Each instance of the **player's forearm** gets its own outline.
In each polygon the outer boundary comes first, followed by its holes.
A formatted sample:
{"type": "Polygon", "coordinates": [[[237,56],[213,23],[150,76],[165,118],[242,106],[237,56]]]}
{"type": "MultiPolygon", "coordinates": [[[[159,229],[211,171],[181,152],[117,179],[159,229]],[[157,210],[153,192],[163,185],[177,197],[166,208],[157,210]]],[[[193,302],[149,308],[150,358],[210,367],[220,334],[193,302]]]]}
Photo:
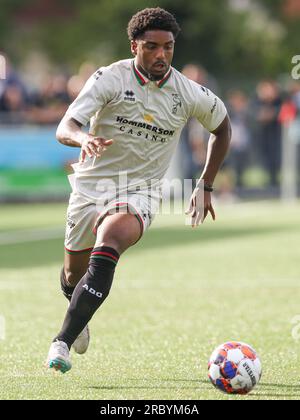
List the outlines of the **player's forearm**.
{"type": "Polygon", "coordinates": [[[219,170],[224,160],[229,149],[230,142],[231,138],[231,127],[230,122],[227,117],[220,127],[211,136],[209,140],[208,147],[206,162],[205,167],[201,176],[201,179],[203,179],[207,185],[213,185],[214,181],[219,170]]]}
{"type": "Polygon", "coordinates": [[[88,136],[88,134],[84,133],[81,129],[80,125],[70,118],[64,117],[60,123],[57,129],[56,133],[56,137],[60,143],[72,147],[81,147],[83,142],[88,136]]]}

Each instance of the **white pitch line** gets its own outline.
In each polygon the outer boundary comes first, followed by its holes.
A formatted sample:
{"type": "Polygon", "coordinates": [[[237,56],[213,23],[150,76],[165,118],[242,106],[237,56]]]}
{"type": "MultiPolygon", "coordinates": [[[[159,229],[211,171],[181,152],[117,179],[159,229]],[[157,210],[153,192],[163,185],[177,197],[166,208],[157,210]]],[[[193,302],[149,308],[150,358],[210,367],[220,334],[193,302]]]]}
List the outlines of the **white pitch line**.
{"type": "Polygon", "coordinates": [[[50,228],[28,229],[19,230],[10,232],[6,232],[0,233],[0,245],[9,245],[30,242],[45,240],[63,238],[64,234],[64,228],[60,227],[54,227],[50,228]]]}

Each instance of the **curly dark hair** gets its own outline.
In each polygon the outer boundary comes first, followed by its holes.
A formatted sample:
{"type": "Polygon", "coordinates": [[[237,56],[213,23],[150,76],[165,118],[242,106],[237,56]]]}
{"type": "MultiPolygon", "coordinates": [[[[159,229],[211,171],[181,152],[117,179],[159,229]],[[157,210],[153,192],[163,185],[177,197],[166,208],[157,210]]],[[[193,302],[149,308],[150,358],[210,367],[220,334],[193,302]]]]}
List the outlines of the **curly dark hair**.
{"type": "Polygon", "coordinates": [[[159,7],[155,8],[147,8],[140,11],[133,16],[129,22],[127,30],[128,36],[130,41],[137,39],[143,36],[144,33],[149,30],[164,30],[173,33],[175,39],[177,37],[180,31],[180,28],[175,18],[172,14],[165,10],[159,7]]]}

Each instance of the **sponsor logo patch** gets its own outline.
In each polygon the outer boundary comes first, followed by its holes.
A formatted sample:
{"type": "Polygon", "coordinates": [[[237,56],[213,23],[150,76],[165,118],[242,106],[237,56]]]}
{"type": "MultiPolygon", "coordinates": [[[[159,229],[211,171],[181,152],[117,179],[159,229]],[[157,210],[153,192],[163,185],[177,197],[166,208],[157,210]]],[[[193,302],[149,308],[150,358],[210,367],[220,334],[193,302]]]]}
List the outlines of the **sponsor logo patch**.
{"type": "Polygon", "coordinates": [[[182,102],[181,97],[177,94],[172,94],[173,99],[172,114],[175,115],[177,114],[178,110],[178,109],[182,107],[182,102]]]}
{"type": "Polygon", "coordinates": [[[127,101],[134,102],[136,101],[135,94],[134,92],[130,90],[126,90],[125,93],[124,100],[127,101]]]}
{"type": "Polygon", "coordinates": [[[86,284],[85,283],[82,287],[87,291],[93,295],[94,295],[99,298],[100,298],[104,295],[100,292],[98,292],[92,288],[88,288],[90,287],[86,284]]]}

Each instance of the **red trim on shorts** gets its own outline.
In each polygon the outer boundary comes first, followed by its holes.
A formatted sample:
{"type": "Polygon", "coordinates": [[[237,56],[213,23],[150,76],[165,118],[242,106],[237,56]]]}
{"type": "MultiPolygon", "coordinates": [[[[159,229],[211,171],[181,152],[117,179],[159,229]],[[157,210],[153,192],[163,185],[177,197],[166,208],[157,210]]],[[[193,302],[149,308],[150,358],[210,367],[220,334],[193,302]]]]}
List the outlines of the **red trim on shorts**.
{"type": "Polygon", "coordinates": [[[109,211],[116,207],[121,206],[127,206],[127,209],[130,209],[130,206],[134,209],[135,213],[136,214],[128,213],[134,215],[138,220],[140,224],[141,228],[141,234],[137,242],[140,240],[143,235],[145,229],[145,225],[143,220],[139,213],[138,213],[136,209],[132,204],[124,202],[125,203],[114,203],[114,206],[110,207],[102,217],[98,218],[97,223],[94,228],[93,231],[93,232],[96,237],[97,233],[97,230],[100,225],[99,220],[102,220],[103,221],[105,217],[109,214],[109,211]]]}
{"type": "MultiPolygon", "coordinates": [[[[134,217],[135,215],[139,220],[140,223],[142,227],[143,232],[142,233],[144,232],[144,228],[145,228],[143,219],[142,218],[136,209],[132,204],[128,203],[115,203],[115,206],[122,206],[126,205],[128,209],[130,209],[130,205],[135,211],[134,217]]],[[[133,213],[128,213],[131,214],[133,213]]]]}
{"type": "Polygon", "coordinates": [[[121,203],[115,203],[115,206],[124,206],[124,205],[128,206],[130,204],[125,202],[124,203],[120,202],[121,203]]]}
{"type": "MultiPolygon", "coordinates": [[[[140,222],[141,232],[140,237],[138,239],[135,243],[136,244],[142,237],[144,233],[145,229],[145,225],[143,220],[139,213],[133,205],[129,203],[117,203],[117,205],[121,205],[125,204],[129,208],[130,205],[134,210],[135,212],[135,214],[133,214],[138,220],[139,224],[140,222]]],[[[130,214],[132,214],[131,212],[130,214]]]]}
{"type": "Polygon", "coordinates": [[[81,250],[71,250],[65,247],[65,249],[68,253],[73,254],[73,253],[75,254],[80,253],[89,252],[93,250],[93,248],[89,248],[81,250]]]}
{"type": "Polygon", "coordinates": [[[142,229],[144,233],[145,226],[144,222],[142,218],[138,212],[137,212],[135,208],[136,213],[135,215],[139,220],[140,223],[143,228],[142,229]]]}
{"type": "Polygon", "coordinates": [[[115,206],[110,207],[102,216],[101,215],[101,213],[98,215],[102,217],[98,217],[97,219],[97,222],[92,231],[95,236],[97,235],[97,230],[100,224],[99,221],[99,220],[103,219],[101,220],[103,221],[105,217],[109,214],[109,211],[118,206],[127,206],[128,209],[128,203],[117,203],[113,205],[115,206]]]}

